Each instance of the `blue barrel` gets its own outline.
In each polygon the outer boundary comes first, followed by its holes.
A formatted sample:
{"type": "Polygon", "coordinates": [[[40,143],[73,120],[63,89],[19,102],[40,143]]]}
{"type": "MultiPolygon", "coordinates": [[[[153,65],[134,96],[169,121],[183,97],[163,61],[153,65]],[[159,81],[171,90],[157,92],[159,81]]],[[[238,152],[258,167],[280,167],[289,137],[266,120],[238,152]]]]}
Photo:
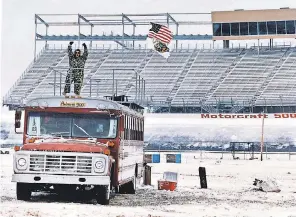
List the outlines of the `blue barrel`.
{"type": "Polygon", "coordinates": [[[181,154],[176,154],[176,163],[181,163],[181,154]]]}
{"type": "Polygon", "coordinates": [[[152,157],[152,163],[160,163],[160,154],[153,154],[152,157]]]}

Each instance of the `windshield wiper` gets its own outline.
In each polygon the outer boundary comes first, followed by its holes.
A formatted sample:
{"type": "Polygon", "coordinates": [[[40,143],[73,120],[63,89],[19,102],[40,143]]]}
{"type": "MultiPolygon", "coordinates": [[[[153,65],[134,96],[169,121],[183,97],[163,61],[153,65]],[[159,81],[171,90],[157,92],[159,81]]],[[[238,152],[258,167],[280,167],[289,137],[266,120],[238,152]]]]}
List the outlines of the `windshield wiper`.
{"type": "Polygon", "coordinates": [[[60,136],[60,138],[63,138],[63,134],[69,134],[69,132],[55,132],[50,134],[53,136],[60,136]]]}
{"type": "Polygon", "coordinates": [[[78,128],[88,136],[91,138],[94,138],[86,132],[83,128],[74,123],[74,125],[78,128]]]}

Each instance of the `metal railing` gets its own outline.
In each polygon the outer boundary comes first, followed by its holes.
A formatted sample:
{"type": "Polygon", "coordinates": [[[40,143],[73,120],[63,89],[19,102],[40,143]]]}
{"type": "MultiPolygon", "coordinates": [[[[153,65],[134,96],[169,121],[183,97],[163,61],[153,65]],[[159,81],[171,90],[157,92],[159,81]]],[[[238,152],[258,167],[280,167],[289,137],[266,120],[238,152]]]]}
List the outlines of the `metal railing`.
{"type": "MultiPolygon", "coordinates": [[[[239,43],[235,43],[233,44],[228,48],[223,47],[222,44],[216,44],[214,47],[212,43],[181,43],[178,45],[178,49],[177,49],[175,44],[171,44],[170,52],[174,52],[187,50],[187,51],[199,49],[208,50],[221,50],[244,49],[250,49],[269,50],[274,50],[291,48],[295,48],[296,44],[292,44],[291,42],[288,44],[279,44],[275,43],[272,47],[268,43],[259,45],[247,43],[243,44],[239,43]]],[[[117,44],[107,44],[103,43],[105,44],[94,44],[87,49],[92,50],[111,50],[109,49],[118,50],[124,50],[121,45],[117,44]]],[[[51,50],[63,50],[67,49],[68,45],[68,44],[64,43],[66,44],[48,44],[46,45],[46,49],[51,50]]],[[[133,50],[150,50],[145,42],[141,44],[137,44],[133,46],[131,43],[128,47],[129,48],[133,50]]],[[[76,48],[80,47],[73,43],[72,47],[76,49],[76,48]]]]}
{"type": "MultiPolygon", "coordinates": [[[[112,91],[111,96],[116,96],[118,93],[118,81],[130,81],[130,79],[121,79],[115,78],[115,71],[119,71],[132,70],[134,71],[134,69],[129,69],[125,68],[121,69],[116,68],[118,69],[102,70],[104,71],[108,71],[112,70],[112,78],[95,79],[91,78],[85,81],[86,80],[84,80],[82,85],[87,86],[89,86],[89,90],[88,95],[90,97],[100,97],[99,88],[100,82],[105,81],[112,81],[112,91]],[[94,96],[93,93],[97,93],[94,96]]],[[[67,73],[69,73],[71,82],[71,76],[75,76],[70,72],[64,73],[65,72],[60,72],[60,70],[64,71],[67,70],[71,71],[72,70],[91,70],[91,68],[77,68],[55,67],[50,67],[52,68],[54,77],[53,78],[53,82],[48,83],[53,85],[53,96],[56,96],[57,94],[62,95],[62,86],[68,84],[72,84],[76,85],[74,82],[67,83],[62,81],[66,79],[67,73]]],[[[136,74],[135,84],[134,86],[136,90],[134,101],[138,103],[142,103],[145,98],[146,88],[146,83],[144,79],[135,72],[136,74]]],[[[77,84],[81,84],[79,83],[75,83],[77,84]]]]}

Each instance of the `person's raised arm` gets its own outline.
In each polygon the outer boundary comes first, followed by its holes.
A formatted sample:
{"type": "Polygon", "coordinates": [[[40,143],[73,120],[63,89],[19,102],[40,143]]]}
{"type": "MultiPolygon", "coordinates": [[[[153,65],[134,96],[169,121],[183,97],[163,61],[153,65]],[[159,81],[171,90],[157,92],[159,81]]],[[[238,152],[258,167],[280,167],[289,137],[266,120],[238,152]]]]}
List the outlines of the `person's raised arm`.
{"type": "Polygon", "coordinates": [[[86,60],[88,56],[88,51],[87,47],[85,43],[82,44],[84,48],[84,51],[82,57],[86,60]]]}
{"type": "Polygon", "coordinates": [[[75,42],[71,41],[68,46],[68,54],[69,58],[72,58],[74,54],[73,53],[72,48],[72,44],[75,42]]]}

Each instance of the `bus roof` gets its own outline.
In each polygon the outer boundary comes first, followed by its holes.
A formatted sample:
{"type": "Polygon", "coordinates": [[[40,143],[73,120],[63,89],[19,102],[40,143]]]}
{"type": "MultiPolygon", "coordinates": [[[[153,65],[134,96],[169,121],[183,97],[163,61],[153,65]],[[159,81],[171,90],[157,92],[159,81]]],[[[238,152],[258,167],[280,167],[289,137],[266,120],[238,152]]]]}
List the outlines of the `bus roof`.
{"type": "Polygon", "coordinates": [[[56,96],[52,97],[47,97],[37,98],[29,100],[25,103],[24,107],[53,107],[57,108],[58,107],[63,108],[67,107],[68,108],[77,108],[92,109],[96,109],[101,110],[99,109],[110,110],[116,110],[135,115],[139,115],[142,116],[142,114],[128,107],[114,101],[109,100],[105,99],[95,98],[67,98],[59,96],[56,96]]]}

